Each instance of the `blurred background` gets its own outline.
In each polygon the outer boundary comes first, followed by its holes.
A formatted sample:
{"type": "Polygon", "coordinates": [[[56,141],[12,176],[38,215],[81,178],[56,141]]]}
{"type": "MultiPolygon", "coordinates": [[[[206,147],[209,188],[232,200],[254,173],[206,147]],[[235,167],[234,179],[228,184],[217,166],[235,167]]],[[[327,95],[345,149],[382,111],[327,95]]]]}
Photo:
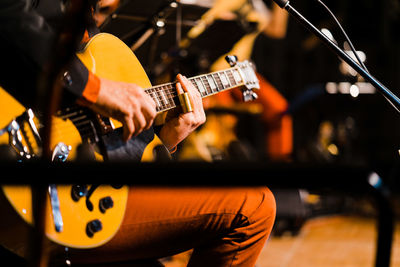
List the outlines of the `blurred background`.
{"type": "MultiPolygon", "coordinates": [[[[101,30],[119,36],[133,50],[145,69],[153,85],[174,81],[176,74],[181,73],[189,77],[229,68],[229,64],[224,59],[226,55],[236,55],[239,61],[249,60],[254,64],[260,87],[256,101],[244,102],[240,89],[231,90],[203,99],[208,121],[187,139],[173,156],[177,161],[204,162],[254,161],[263,164],[283,163],[283,172],[293,164],[304,164],[308,166],[355,166],[377,172],[390,189],[395,221],[398,216],[398,204],[400,144],[400,115],[379,92],[287,13],[270,0],[188,0],[174,1],[158,0],[146,1],[133,0],[129,1],[111,1],[98,10],[97,17],[101,30]]],[[[272,188],[277,200],[278,213],[273,235],[260,256],[259,266],[375,266],[378,230],[376,217],[383,214],[369,194],[356,195],[302,188],[272,188]]],[[[341,24],[370,73],[398,96],[400,95],[400,4],[398,0],[324,0],[326,4],[341,24]]],[[[317,0],[292,0],[290,4],[340,47],[354,57],[349,43],[327,10],[317,0]]],[[[391,262],[393,266],[399,265],[399,232],[395,228],[391,262]]],[[[184,266],[187,253],[163,261],[166,266],[184,266]]]]}
{"type": "MultiPolygon", "coordinates": [[[[232,158],[235,148],[246,150],[248,159],[285,160],[300,162],[319,162],[363,164],[376,164],[396,161],[399,157],[400,141],[399,114],[376,90],[301,25],[271,1],[218,0],[208,1],[183,0],[179,1],[154,0],[150,2],[136,1],[118,2],[119,6],[105,21],[99,20],[102,30],[116,35],[132,47],[154,85],[174,80],[176,74],[181,73],[189,77],[230,67],[223,58],[227,54],[237,55],[239,61],[251,60],[262,80],[258,101],[244,104],[237,89],[204,99],[205,106],[210,116],[209,122],[199,131],[204,147],[193,147],[197,140],[188,140],[186,146],[177,157],[182,160],[203,160],[214,161],[232,158]],[[214,115],[217,121],[226,119],[225,129],[213,129],[214,115]],[[209,131],[229,131],[222,141],[209,131]]],[[[395,0],[380,1],[376,0],[335,1],[325,0],[326,4],[339,20],[371,74],[398,95],[400,82],[400,38],[397,33],[400,21],[399,1],[395,0]]],[[[316,0],[296,0],[291,4],[316,26],[329,36],[342,48],[350,51],[349,45],[332,17],[316,0]]]]}
{"type": "MultiPolygon", "coordinates": [[[[376,171],[391,190],[395,215],[393,219],[397,224],[399,177],[398,165],[400,157],[400,115],[379,92],[294,19],[270,0],[192,0],[113,1],[103,1],[97,12],[97,22],[102,31],[109,32],[121,38],[136,54],[154,85],[173,81],[178,73],[191,77],[229,68],[229,64],[224,59],[226,55],[236,55],[239,61],[249,60],[254,64],[260,87],[257,100],[243,103],[241,90],[234,89],[203,99],[208,121],[187,139],[173,156],[177,161],[204,162],[254,161],[263,164],[283,163],[284,169],[294,164],[304,164],[308,166],[354,166],[376,171]]],[[[377,235],[376,218],[381,212],[368,195],[339,194],[326,191],[279,187],[273,188],[277,201],[278,212],[273,234],[260,258],[259,266],[374,266],[377,235]]],[[[324,0],[326,4],[341,24],[370,73],[398,96],[400,95],[400,4],[398,0],[324,0]]],[[[349,43],[327,10],[317,0],[292,0],[290,4],[339,46],[354,57],[349,43]]],[[[399,232],[395,230],[391,262],[393,266],[400,264],[398,241],[399,232]]],[[[184,254],[163,261],[166,266],[183,266],[187,258],[184,254]]]]}
{"type": "MultiPolygon", "coordinates": [[[[388,266],[385,261],[389,255],[391,266],[400,266],[400,113],[376,90],[316,37],[270,0],[92,0],[98,5],[94,11],[95,21],[100,30],[117,36],[129,46],[138,58],[153,86],[173,82],[178,73],[191,77],[229,69],[231,65],[224,58],[233,54],[239,62],[250,61],[259,82],[258,98],[245,103],[241,87],[214,94],[203,99],[207,121],[180,144],[177,150],[172,156],[176,162],[184,162],[185,170],[179,169],[189,178],[206,173],[212,179],[217,176],[197,163],[229,163],[216,171],[228,170],[224,181],[231,179],[233,184],[264,184],[270,187],[276,197],[277,215],[272,234],[261,254],[256,267],[284,267],[388,266]],[[236,170],[245,177],[229,177],[236,170]]],[[[328,10],[317,0],[292,0],[290,4],[354,59],[353,44],[359,58],[367,67],[369,72],[396,95],[400,97],[400,0],[324,0],[351,39],[350,44],[328,10]]],[[[190,251],[161,260],[166,267],[178,267],[186,265],[190,251]]]]}

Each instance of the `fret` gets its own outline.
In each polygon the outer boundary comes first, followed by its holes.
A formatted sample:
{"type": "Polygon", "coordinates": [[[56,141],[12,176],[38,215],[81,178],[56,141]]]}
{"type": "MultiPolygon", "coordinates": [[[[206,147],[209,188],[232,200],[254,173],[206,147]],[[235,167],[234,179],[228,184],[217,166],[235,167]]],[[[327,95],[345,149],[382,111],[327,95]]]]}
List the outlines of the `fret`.
{"type": "Polygon", "coordinates": [[[168,104],[169,108],[173,108],[176,107],[175,100],[174,102],[174,97],[177,97],[176,86],[171,83],[165,86],[166,88],[165,92],[168,100],[168,104]]]}
{"type": "Polygon", "coordinates": [[[201,80],[201,78],[195,78],[194,81],[195,81],[194,83],[198,88],[199,91],[202,96],[206,96],[207,94],[203,84],[201,80]]]}
{"type": "Polygon", "coordinates": [[[220,91],[224,90],[225,89],[222,83],[220,78],[219,73],[213,73],[212,76],[217,86],[217,90],[220,91]]]}
{"type": "Polygon", "coordinates": [[[237,85],[241,83],[242,83],[242,78],[238,70],[234,70],[233,72],[233,76],[235,80],[237,85]]]}
{"type": "Polygon", "coordinates": [[[161,93],[160,87],[156,87],[158,88],[155,88],[155,93],[158,100],[160,104],[160,109],[163,109],[164,107],[164,100],[161,93]]]}
{"type": "Polygon", "coordinates": [[[219,72],[219,76],[221,80],[222,84],[223,85],[224,89],[230,87],[230,85],[226,75],[225,71],[221,71],[223,72],[219,72]]]}
{"type": "Polygon", "coordinates": [[[207,75],[206,77],[208,82],[210,86],[210,91],[211,89],[212,93],[214,93],[218,92],[217,87],[214,80],[213,81],[212,75],[207,75]]]}
{"type": "Polygon", "coordinates": [[[219,76],[221,79],[222,85],[223,83],[224,88],[228,88],[232,86],[231,85],[229,82],[228,76],[226,75],[226,71],[221,71],[223,72],[220,72],[219,76]]]}
{"type": "Polygon", "coordinates": [[[233,76],[232,71],[233,70],[228,70],[224,73],[228,72],[227,77],[228,75],[228,80],[230,84],[231,88],[232,87],[236,86],[236,82],[233,76]]]}
{"type": "Polygon", "coordinates": [[[202,90],[200,86],[197,82],[195,78],[191,78],[190,80],[197,90],[199,91],[200,95],[202,95],[202,90]]]}
{"type": "Polygon", "coordinates": [[[157,107],[161,106],[162,105],[158,97],[157,98],[157,94],[156,94],[154,89],[153,88],[149,88],[151,89],[147,91],[149,91],[148,93],[152,98],[155,102],[157,107]]]}
{"type": "Polygon", "coordinates": [[[201,76],[201,80],[203,83],[204,86],[205,84],[205,90],[206,88],[207,95],[209,95],[213,93],[206,77],[205,76],[201,76]]]}
{"type": "Polygon", "coordinates": [[[165,96],[166,106],[167,108],[171,108],[173,106],[171,102],[171,95],[170,88],[172,88],[168,85],[166,85],[162,88],[164,89],[163,92],[164,98],[165,96]]]}
{"type": "Polygon", "coordinates": [[[209,94],[207,88],[207,87],[202,78],[204,77],[200,76],[199,79],[204,89],[204,95],[207,96],[209,94]]]}
{"type": "Polygon", "coordinates": [[[169,104],[170,106],[168,99],[166,95],[165,88],[166,90],[165,86],[161,86],[160,94],[162,95],[163,101],[165,104],[163,105],[167,108],[169,108],[169,104]]]}
{"type": "Polygon", "coordinates": [[[155,91],[158,101],[159,99],[160,107],[159,105],[160,109],[165,109],[165,98],[160,89],[160,87],[158,87],[155,91]]]}
{"type": "Polygon", "coordinates": [[[150,95],[151,98],[155,101],[156,105],[156,109],[158,112],[158,107],[162,104],[160,103],[154,88],[148,88],[150,89],[146,89],[145,92],[150,95]]]}

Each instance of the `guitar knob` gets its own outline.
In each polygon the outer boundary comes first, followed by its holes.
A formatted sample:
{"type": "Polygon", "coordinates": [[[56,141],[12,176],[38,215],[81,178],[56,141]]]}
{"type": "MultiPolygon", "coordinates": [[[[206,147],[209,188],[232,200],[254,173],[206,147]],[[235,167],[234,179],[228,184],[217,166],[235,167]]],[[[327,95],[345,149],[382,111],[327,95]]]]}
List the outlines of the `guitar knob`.
{"type": "Polygon", "coordinates": [[[257,94],[251,90],[247,90],[243,91],[243,98],[244,102],[252,101],[258,98],[257,94]]]}
{"type": "Polygon", "coordinates": [[[73,185],[71,189],[71,197],[75,202],[79,201],[79,199],[87,195],[87,186],[85,185],[73,185]]]}
{"type": "Polygon", "coordinates": [[[225,59],[229,64],[232,68],[233,67],[237,64],[238,59],[237,56],[233,55],[227,55],[225,58],[225,59]]]}
{"type": "Polygon", "coordinates": [[[112,208],[114,203],[111,197],[110,196],[106,196],[108,197],[105,197],[99,200],[99,208],[102,213],[105,213],[107,209],[108,209],[112,208]]]}
{"type": "Polygon", "coordinates": [[[89,237],[93,237],[94,234],[102,230],[102,224],[100,220],[96,219],[87,223],[86,229],[86,233],[89,237]]]}

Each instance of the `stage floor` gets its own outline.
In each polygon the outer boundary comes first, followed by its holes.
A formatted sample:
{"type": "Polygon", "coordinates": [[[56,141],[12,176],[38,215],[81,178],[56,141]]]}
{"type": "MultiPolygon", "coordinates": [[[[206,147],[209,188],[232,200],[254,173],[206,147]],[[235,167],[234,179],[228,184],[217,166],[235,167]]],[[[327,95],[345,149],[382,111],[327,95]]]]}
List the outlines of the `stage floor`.
{"type": "MultiPolygon", "coordinates": [[[[355,216],[350,216],[334,215],[308,219],[302,227],[300,231],[296,236],[284,235],[279,237],[275,236],[271,236],[261,253],[258,261],[256,267],[371,267],[375,266],[376,230],[376,221],[372,218],[367,218],[355,216]]],[[[400,223],[396,223],[391,260],[391,266],[400,266],[400,223]]],[[[183,253],[174,257],[171,261],[164,262],[165,267],[182,267],[186,265],[187,254],[183,253]]]]}
{"type": "MultiPolygon", "coordinates": [[[[269,241],[264,248],[260,256],[257,267],[329,267],[370,267],[375,266],[375,261],[376,238],[377,234],[376,227],[376,222],[374,219],[351,216],[327,216],[318,218],[311,219],[306,222],[297,236],[271,237],[269,241]]],[[[400,224],[396,224],[391,260],[391,266],[400,266],[400,233],[399,228],[400,224]]]]}

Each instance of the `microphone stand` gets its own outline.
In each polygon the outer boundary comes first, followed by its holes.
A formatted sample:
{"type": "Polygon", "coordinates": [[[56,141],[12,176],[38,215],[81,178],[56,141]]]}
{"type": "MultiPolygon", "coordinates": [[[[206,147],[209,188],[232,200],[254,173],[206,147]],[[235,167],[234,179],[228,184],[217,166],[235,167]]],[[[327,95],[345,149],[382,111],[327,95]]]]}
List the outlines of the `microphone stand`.
{"type": "MultiPolygon", "coordinates": [[[[133,30],[121,37],[121,40],[125,42],[127,45],[131,47],[131,50],[135,52],[139,47],[154,34],[157,33],[161,34],[165,28],[166,22],[166,18],[172,14],[179,5],[179,1],[175,0],[171,0],[157,10],[158,11],[136,29],[133,30]]],[[[119,17],[125,17],[122,15],[114,14],[112,19],[116,19],[119,17]]]]}
{"type": "MultiPolygon", "coordinates": [[[[366,80],[370,82],[388,101],[400,114],[400,99],[366,70],[357,63],[346,53],[341,49],[295,9],[290,4],[288,0],[274,0],[274,2],[284,9],[311,32],[314,34],[343,60],[348,64],[366,80]]],[[[391,209],[389,200],[390,196],[389,191],[383,192],[379,188],[375,188],[375,198],[378,209],[378,216],[377,221],[378,229],[377,244],[375,262],[375,266],[379,267],[386,266],[390,266],[390,260],[393,238],[393,212],[391,209]]]]}
{"type": "Polygon", "coordinates": [[[330,48],[343,60],[348,64],[356,71],[366,80],[372,84],[379,92],[383,94],[385,98],[389,101],[396,110],[400,113],[400,99],[392,92],[374,77],[370,73],[364,69],[357,63],[345,52],[311,23],[295,9],[290,5],[289,1],[285,0],[274,0],[280,7],[284,9],[310,31],[314,34],[323,42],[330,48]]]}

